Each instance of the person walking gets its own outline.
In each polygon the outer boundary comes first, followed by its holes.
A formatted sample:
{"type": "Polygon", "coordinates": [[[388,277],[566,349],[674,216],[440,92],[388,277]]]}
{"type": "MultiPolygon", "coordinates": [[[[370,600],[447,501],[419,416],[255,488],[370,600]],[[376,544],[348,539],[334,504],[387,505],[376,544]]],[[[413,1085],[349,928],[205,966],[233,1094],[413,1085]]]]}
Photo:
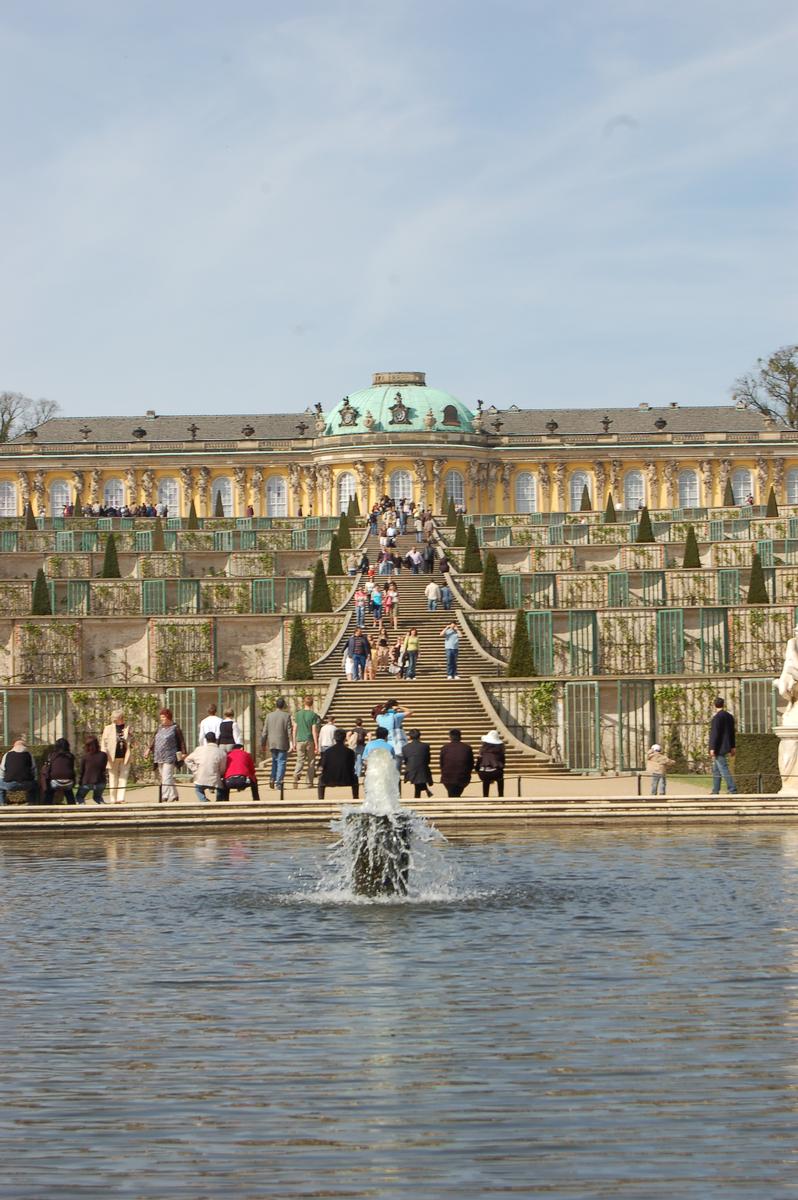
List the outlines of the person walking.
{"type": "Polygon", "coordinates": [[[415,540],[418,545],[423,541],[423,522],[420,516],[415,516],[414,522],[415,540]]]}
{"type": "Polygon", "coordinates": [[[675,765],[675,760],[669,758],[663,753],[662,748],[659,744],[653,744],[647,754],[647,765],[651,778],[650,795],[666,795],[667,770],[675,765]]]}
{"type": "Polygon", "coordinates": [[[401,754],[405,781],[413,785],[414,789],[414,799],[420,798],[422,792],[428,797],[432,797],[431,786],[433,782],[430,763],[431,759],[431,753],[429,744],[422,742],[420,730],[414,728],[409,731],[409,741],[403,746],[401,754]]]}
{"type": "Polygon", "coordinates": [[[391,581],[386,589],[384,593],[383,604],[384,611],[386,616],[391,618],[393,631],[397,631],[398,625],[399,597],[398,590],[395,583],[391,581]]]}
{"type": "Polygon", "coordinates": [[[168,708],[161,708],[159,715],[159,725],[149,751],[159,775],[159,803],[179,800],[175,780],[176,765],[186,757],[186,743],[181,729],[174,721],[172,711],[168,708]]]}
{"type": "Polygon", "coordinates": [[[725,781],[728,793],[736,794],[737,788],[727,760],[734,757],[736,752],[736,727],[734,718],[726,709],[723,697],[717,697],[714,702],[715,713],[710,724],[709,743],[709,751],[712,762],[712,787],[711,794],[716,795],[720,792],[721,780],[725,781]]]}
{"type": "Polygon", "coordinates": [[[303,707],[295,711],[293,722],[293,739],[296,749],[296,759],[294,775],[294,788],[298,788],[303,769],[307,771],[307,786],[312,787],[315,780],[316,760],[319,749],[319,728],[322,720],[313,708],[313,697],[307,694],[303,700],[303,707]]]}
{"type": "Polygon", "coordinates": [[[111,803],[122,803],[124,799],[130,767],[132,735],[123,710],[119,709],[111,713],[111,722],[103,728],[100,739],[100,749],[107,754],[109,798],[111,803]]]}
{"type": "Polygon", "coordinates": [[[492,783],[496,782],[498,797],[504,797],[505,746],[497,730],[491,730],[481,738],[480,750],[476,763],[476,770],[482,784],[482,797],[488,797],[492,783]]]}
{"type": "Polygon", "coordinates": [[[361,585],[356,588],[353,598],[355,622],[357,628],[362,628],[364,624],[366,607],[368,598],[364,587],[361,585]]]}
{"type": "Polygon", "coordinates": [[[457,672],[458,665],[459,643],[460,639],[457,623],[452,621],[440,632],[444,639],[444,646],[446,657],[447,680],[459,680],[457,672]]]}
{"type": "Polygon", "coordinates": [[[376,583],[371,593],[371,601],[374,624],[375,628],[382,628],[383,612],[383,591],[376,583]]]}
{"type": "Polygon", "coordinates": [[[402,648],[405,661],[405,678],[408,680],[416,680],[419,647],[419,637],[417,627],[411,627],[404,639],[402,648]]]}
{"type": "Polygon", "coordinates": [[[450,742],[442,746],[440,752],[440,779],[449,797],[459,797],[469,783],[474,769],[474,757],[472,747],[468,744],[461,741],[461,729],[451,729],[449,733],[450,742]]]}
{"type": "Polygon", "coordinates": [[[356,769],[356,752],[345,743],[345,730],[336,727],[333,743],[322,752],[320,760],[320,770],[318,786],[318,798],[324,800],[326,787],[344,787],[351,788],[353,801],[359,799],[359,781],[356,769]]]}
{"type": "Polygon", "coordinates": [[[222,778],[227,766],[227,754],[217,743],[215,733],[210,729],[205,736],[205,740],[197,746],[185,760],[186,766],[192,773],[196,796],[200,802],[207,802],[206,789],[213,789],[219,799],[219,792],[222,787],[222,778]]]}
{"type": "Polygon", "coordinates": [[[429,612],[435,612],[441,597],[441,589],[438,583],[433,578],[426,586],[424,590],[424,594],[427,601],[427,608],[429,612]]]}
{"type": "Polygon", "coordinates": [[[106,752],[100,749],[99,740],[94,736],[90,736],[84,740],[84,751],[81,763],[76,796],[76,803],[81,805],[85,804],[85,798],[90,790],[95,804],[104,804],[104,791],[106,784],[106,774],[108,759],[106,752]]]}
{"type": "Polygon", "coordinates": [[[217,801],[229,801],[229,790],[241,791],[249,787],[252,793],[252,799],[256,802],[260,800],[255,764],[251,756],[241,745],[237,744],[227,753],[224,774],[221,785],[217,793],[217,801]]]}
{"type": "Polygon", "coordinates": [[[371,653],[371,647],[362,625],[360,623],[348,640],[347,647],[353,663],[352,674],[353,680],[363,680],[367,661],[371,653]]]}
{"type": "Polygon", "coordinates": [[[14,741],[11,748],[4,754],[0,763],[0,806],[7,803],[6,796],[8,792],[24,791],[26,796],[26,803],[35,804],[38,790],[36,774],[36,765],[23,737],[19,736],[14,741]]]}
{"type": "Polygon", "coordinates": [[[442,610],[451,611],[453,600],[453,594],[451,589],[447,583],[443,583],[440,590],[441,594],[440,598],[442,610]]]}
{"type": "Polygon", "coordinates": [[[55,804],[55,793],[61,789],[65,803],[75,805],[74,789],[75,783],[75,759],[67,739],[62,737],[57,739],[42,768],[40,779],[42,804],[55,804]]]}
{"type": "Polygon", "coordinates": [[[278,697],[275,702],[275,708],[265,718],[261,733],[261,744],[262,754],[268,752],[271,758],[269,789],[282,788],[285,775],[288,754],[294,747],[292,722],[283,697],[278,697]]]}

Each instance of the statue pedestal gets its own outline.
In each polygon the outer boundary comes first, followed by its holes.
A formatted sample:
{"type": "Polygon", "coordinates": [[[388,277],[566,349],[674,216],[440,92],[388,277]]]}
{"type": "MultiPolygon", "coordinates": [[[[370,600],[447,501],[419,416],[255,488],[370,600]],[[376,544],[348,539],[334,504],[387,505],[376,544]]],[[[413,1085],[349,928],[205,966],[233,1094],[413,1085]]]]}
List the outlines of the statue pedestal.
{"type": "Polygon", "coordinates": [[[774,726],[773,731],[779,739],[778,763],[782,782],[782,786],[778,795],[785,796],[798,796],[798,725],[788,726],[774,726]]]}

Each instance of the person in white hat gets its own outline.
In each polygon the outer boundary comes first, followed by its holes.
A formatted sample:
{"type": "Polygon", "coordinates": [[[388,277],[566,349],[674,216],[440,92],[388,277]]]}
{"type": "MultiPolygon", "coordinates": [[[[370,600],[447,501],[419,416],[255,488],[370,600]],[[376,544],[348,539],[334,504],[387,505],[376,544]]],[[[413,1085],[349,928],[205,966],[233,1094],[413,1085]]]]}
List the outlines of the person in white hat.
{"type": "Polygon", "coordinates": [[[495,782],[497,786],[498,797],[504,797],[504,783],[505,749],[503,741],[497,731],[493,729],[481,738],[480,750],[476,764],[476,770],[482,782],[482,794],[484,798],[489,795],[491,783],[495,782]]]}
{"type": "Polygon", "coordinates": [[[658,744],[653,744],[647,754],[647,763],[651,778],[651,795],[666,795],[666,780],[668,768],[675,765],[675,761],[667,757],[662,751],[662,747],[658,744]]]}

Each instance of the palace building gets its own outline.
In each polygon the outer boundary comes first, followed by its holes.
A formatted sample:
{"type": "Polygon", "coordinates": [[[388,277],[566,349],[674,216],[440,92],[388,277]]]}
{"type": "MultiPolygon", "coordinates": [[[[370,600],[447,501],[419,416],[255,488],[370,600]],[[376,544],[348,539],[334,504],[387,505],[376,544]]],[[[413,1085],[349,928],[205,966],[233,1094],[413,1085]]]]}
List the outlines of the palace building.
{"type": "Polygon", "coordinates": [[[331,408],[321,398],[303,412],[168,416],[151,411],[129,417],[53,418],[0,447],[0,517],[20,516],[29,500],[36,516],[59,516],[66,506],[166,504],[170,516],[186,516],[192,501],[200,518],[217,512],[217,495],[226,517],[243,517],[249,508],[262,517],[330,516],[342,512],[356,494],[362,512],[385,493],[443,511],[450,497],[473,514],[546,513],[578,510],[586,487],[593,508],[602,508],[610,491],[620,508],[687,509],[720,505],[730,480],[736,502],[764,503],[772,485],[778,503],[798,504],[798,435],[741,406],[651,406],[644,402],[633,408],[546,409],[471,403],[427,385],[424,372],[374,373],[371,386],[349,394],[331,408]]]}

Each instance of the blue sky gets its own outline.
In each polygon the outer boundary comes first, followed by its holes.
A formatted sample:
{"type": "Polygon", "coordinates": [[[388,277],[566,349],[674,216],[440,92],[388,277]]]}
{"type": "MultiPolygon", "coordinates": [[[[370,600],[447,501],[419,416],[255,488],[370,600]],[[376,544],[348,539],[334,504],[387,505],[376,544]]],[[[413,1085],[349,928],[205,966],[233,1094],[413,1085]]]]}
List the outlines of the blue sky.
{"type": "Polygon", "coordinates": [[[5,0],[0,11],[0,45],[5,97],[2,119],[0,387],[57,400],[65,413],[294,411],[320,400],[325,407],[368,383],[374,370],[426,370],[429,382],[471,401],[539,407],[650,403],[723,403],[734,378],[774,347],[797,340],[798,9],[788,0],[672,0],[667,6],[630,0],[422,0],[270,3],[266,0],[5,0]]]}

